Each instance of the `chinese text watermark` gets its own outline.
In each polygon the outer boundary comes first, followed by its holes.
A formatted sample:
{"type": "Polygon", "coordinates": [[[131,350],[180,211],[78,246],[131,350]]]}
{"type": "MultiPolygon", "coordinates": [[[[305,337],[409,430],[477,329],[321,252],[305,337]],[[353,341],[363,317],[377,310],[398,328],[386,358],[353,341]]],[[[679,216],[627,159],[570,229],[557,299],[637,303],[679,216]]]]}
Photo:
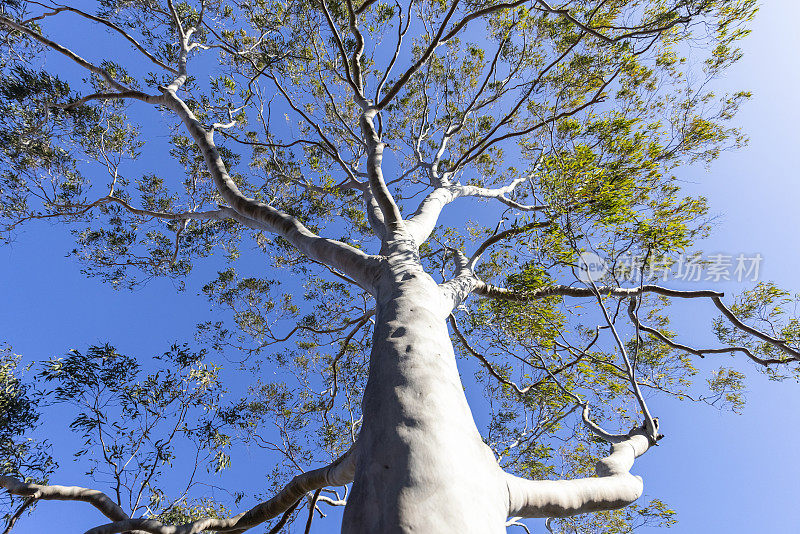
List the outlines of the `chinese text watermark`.
{"type": "Polygon", "coordinates": [[[750,254],[740,253],[736,254],[714,253],[705,255],[699,254],[683,255],[653,259],[632,255],[624,255],[619,257],[612,263],[591,252],[583,252],[579,257],[577,277],[585,282],[596,281],[613,271],[614,276],[618,281],[637,282],[641,279],[648,280],[699,282],[717,283],[727,281],[745,282],[758,280],[762,269],[763,257],[760,253],[750,254]]]}

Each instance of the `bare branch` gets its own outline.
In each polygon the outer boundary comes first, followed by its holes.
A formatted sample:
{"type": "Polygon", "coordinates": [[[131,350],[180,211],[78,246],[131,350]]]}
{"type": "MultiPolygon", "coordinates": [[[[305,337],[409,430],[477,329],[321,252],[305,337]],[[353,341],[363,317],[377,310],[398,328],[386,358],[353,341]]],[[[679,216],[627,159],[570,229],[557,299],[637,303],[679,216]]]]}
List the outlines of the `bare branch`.
{"type": "MultiPolygon", "coordinates": [[[[577,297],[592,297],[595,293],[591,288],[562,285],[545,286],[522,293],[507,289],[494,286],[481,281],[475,291],[478,295],[505,300],[523,302],[536,299],[556,296],[577,297]]],[[[607,286],[597,286],[597,292],[601,295],[607,295],[620,298],[637,296],[647,293],[652,293],[674,298],[706,298],[721,297],[725,294],[711,290],[676,290],[650,284],[646,284],[638,287],[627,288],[607,286]]]]}
{"type": "Polygon", "coordinates": [[[449,315],[453,310],[461,304],[475,288],[480,281],[473,271],[467,258],[458,249],[448,249],[454,255],[456,264],[456,273],[453,278],[444,282],[438,286],[442,302],[443,311],[445,316],[449,315]]]}
{"type": "MultiPolygon", "coordinates": [[[[630,301],[628,309],[628,313],[631,320],[637,327],[641,331],[649,333],[662,343],[673,348],[698,356],[702,358],[709,354],[722,354],[740,352],[745,354],[749,358],[760,365],[767,366],[775,364],[784,364],[790,361],[796,361],[796,356],[790,359],[782,358],[761,358],[756,356],[748,347],[738,346],[704,349],[697,349],[687,345],[674,341],[655,328],[650,327],[641,323],[635,312],[637,301],[634,296],[630,301]]],[[[772,340],[771,344],[778,346],[785,346],[785,342],[770,337],[742,323],[733,313],[725,316],[739,328],[749,333],[757,332],[772,340]]],[[[791,351],[795,350],[787,347],[791,351]]]]}
{"type": "MultiPolygon", "coordinates": [[[[680,24],[686,24],[692,21],[692,16],[683,16],[677,17],[665,25],[649,28],[632,29],[622,34],[611,37],[607,36],[588,24],[580,21],[572,15],[568,8],[554,8],[545,0],[535,0],[539,5],[540,10],[561,16],[565,19],[585,32],[607,43],[612,43],[631,38],[640,38],[662,33],[680,24]]],[[[625,28],[615,28],[618,29],[627,29],[625,28]]]]}
{"type": "Polygon", "coordinates": [[[358,27],[357,16],[354,10],[352,0],[346,0],[346,4],[348,12],[348,19],[350,30],[356,41],[356,45],[351,58],[351,68],[358,93],[363,99],[363,79],[361,66],[360,62],[364,51],[365,42],[362,34],[358,27]]]}
{"type": "Polygon", "coordinates": [[[334,37],[334,40],[341,56],[345,71],[346,80],[353,90],[356,96],[358,103],[363,106],[365,103],[359,84],[354,79],[350,68],[348,59],[341,36],[326,4],[325,0],[320,0],[319,4],[323,12],[328,25],[334,37]]]}
{"type": "MultiPolygon", "coordinates": [[[[55,107],[60,107],[66,110],[71,110],[77,107],[81,106],[90,101],[97,100],[107,100],[134,99],[143,100],[142,95],[144,93],[137,91],[121,91],[123,92],[103,93],[93,93],[85,96],[63,105],[58,105],[55,107]]],[[[149,99],[154,99],[159,97],[150,96],[149,99]]],[[[152,100],[145,99],[145,101],[152,102],[152,100]]]]}
{"type": "Polygon", "coordinates": [[[505,2],[489,6],[471,13],[463,18],[441,39],[441,43],[446,42],[454,37],[471,21],[501,10],[512,9],[525,3],[530,0],[519,0],[512,2],[505,2]]]}
{"type": "Polygon", "coordinates": [[[508,197],[518,186],[526,181],[528,177],[522,177],[514,180],[505,186],[496,188],[488,188],[469,185],[453,184],[445,185],[436,188],[424,198],[415,212],[406,222],[406,228],[419,246],[426,241],[435,227],[441,213],[445,206],[459,198],[468,197],[495,199],[522,211],[543,211],[547,209],[545,205],[527,206],[512,201],[508,197]]]}
{"type": "Polygon", "coordinates": [[[378,0],[365,0],[362,4],[361,6],[360,6],[355,10],[356,14],[360,14],[364,12],[373,4],[378,0]]]}
{"type": "Polygon", "coordinates": [[[640,497],[643,491],[642,478],[629,474],[635,459],[645,453],[653,445],[646,430],[640,427],[633,430],[612,443],[610,454],[596,463],[596,477],[572,480],[544,480],[532,481],[506,474],[506,478],[509,494],[509,515],[530,518],[567,517],[584,513],[622,508],[629,505],[640,497]]]}
{"type": "Polygon", "coordinates": [[[383,216],[384,223],[389,235],[393,235],[397,232],[403,230],[405,226],[398,206],[390,193],[383,177],[382,164],[384,145],[376,132],[373,120],[376,114],[376,110],[372,109],[363,113],[360,120],[362,131],[367,144],[367,173],[372,194],[383,216]]]}
{"type": "Polygon", "coordinates": [[[455,11],[459,3],[459,0],[453,0],[452,4],[444,18],[435,36],[423,53],[418,59],[389,89],[384,97],[375,106],[376,110],[381,110],[387,106],[408,81],[428,60],[441,42],[441,38],[448,23],[455,11]]]}
{"type": "Polygon", "coordinates": [[[481,244],[471,258],[467,259],[461,252],[455,249],[451,249],[456,261],[456,275],[451,279],[439,285],[443,303],[446,313],[450,314],[464,299],[482,283],[474,273],[475,266],[481,255],[492,245],[506,238],[526,232],[536,228],[548,226],[549,222],[541,222],[537,221],[501,232],[494,235],[481,244]]]}
{"type": "Polygon", "coordinates": [[[39,2],[31,1],[30,3],[38,5],[49,9],[53,9],[52,13],[46,15],[56,14],[65,11],[74,13],[92,21],[102,24],[118,33],[132,44],[135,48],[149,59],[153,63],[177,75],[179,71],[165,64],[149,52],[134,38],[128,33],[117,25],[106,19],[99,17],[90,14],[70,6],[62,5],[52,6],[39,2]]]}
{"type": "MultiPolygon", "coordinates": [[[[409,27],[411,19],[411,14],[410,9],[407,15],[405,27],[402,26],[402,7],[397,3],[400,13],[400,21],[398,24],[398,36],[395,48],[395,51],[389,63],[384,72],[382,77],[377,86],[375,92],[374,100],[378,101],[383,87],[388,79],[397,60],[400,54],[400,50],[402,45],[403,39],[409,27]]],[[[362,8],[373,1],[365,2],[362,8]]],[[[358,9],[355,13],[359,13],[358,9]]]]}
{"type": "Polygon", "coordinates": [[[12,20],[0,15],[0,24],[12,29],[16,30],[26,35],[52,49],[64,55],[79,65],[102,78],[117,91],[132,95],[129,97],[153,103],[161,97],[155,97],[138,91],[134,91],[115,79],[111,74],[104,69],[96,66],[67,48],[12,20]]]}
{"type": "Polygon", "coordinates": [[[458,327],[455,317],[451,314],[449,320],[452,328],[459,340],[469,353],[476,357],[492,376],[500,382],[513,390],[520,397],[524,397],[533,386],[531,385],[521,388],[515,383],[500,375],[497,371],[487,359],[470,345],[463,334],[458,327]]]}
{"type": "Polygon", "coordinates": [[[23,482],[9,476],[0,476],[0,486],[11,494],[42,500],[79,501],[88,503],[95,507],[107,517],[115,521],[128,520],[128,515],[114,501],[101,491],[75,486],[45,485],[23,482]]]}
{"type": "Polygon", "coordinates": [[[299,504],[302,498],[308,493],[327,486],[343,485],[352,482],[355,466],[353,448],[330,465],[297,475],[273,498],[254,507],[248,511],[227,519],[211,518],[202,519],[178,526],[165,525],[153,519],[128,519],[120,520],[88,530],[85,534],[116,534],[135,529],[154,534],[197,534],[206,530],[231,533],[243,532],[279,515],[286,512],[279,526],[283,526],[291,513],[299,504]]]}
{"type": "Polygon", "coordinates": [[[571,15],[568,9],[562,8],[557,9],[552,7],[544,0],[535,0],[539,4],[541,10],[561,16],[585,32],[607,43],[611,43],[617,40],[609,37],[601,33],[595,29],[581,22],[571,15]]]}
{"type": "Polygon", "coordinates": [[[514,517],[509,519],[506,523],[506,527],[516,526],[522,528],[527,534],[531,534],[530,531],[527,526],[519,521],[519,520],[523,518],[518,517],[514,517]]]}
{"type": "Polygon", "coordinates": [[[2,534],[10,534],[14,526],[19,519],[25,511],[38,501],[33,497],[27,497],[22,503],[14,512],[8,519],[6,523],[6,527],[2,534]]]}
{"type": "Polygon", "coordinates": [[[650,439],[654,444],[658,439],[658,434],[657,421],[652,416],[636,379],[636,369],[632,364],[627,352],[625,345],[620,336],[615,326],[614,322],[611,318],[595,283],[590,276],[589,283],[591,288],[600,307],[607,324],[611,331],[621,353],[625,366],[632,393],[634,394],[644,418],[644,426],[650,439]]]}
{"type": "Polygon", "coordinates": [[[316,504],[319,498],[322,488],[318,488],[309,502],[309,513],[305,528],[305,534],[309,534],[314,516],[314,513],[316,508],[316,504]]]}
{"type": "Polygon", "coordinates": [[[505,239],[528,232],[531,230],[547,227],[551,223],[547,221],[535,221],[525,225],[513,227],[501,232],[494,234],[481,244],[469,260],[469,266],[472,270],[484,252],[493,245],[505,239]]]}
{"type": "Polygon", "coordinates": [[[372,283],[371,269],[377,261],[360,250],[341,242],[317,236],[298,220],[264,203],[245,197],[229,174],[213,141],[211,133],[205,130],[183,100],[177,97],[173,88],[164,88],[165,105],[176,113],[181,119],[204,156],[209,171],[220,194],[238,214],[247,219],[261,223],[269,230],[282,236],[302,252],[313,259],[332,266],[356,280],[362,287],[369,288],[372,283]]]}
{"type": "Polygon", "coordinates": [[[722,302],[723,293],[710,290],[697,290],[691,291],[671,289],[649,284],[628,288],[601,286],[594,288],[584,288],[561,285],[547,286],[522,293],[488,284],[479,280],[474,290],[475,293],[485,297],[518,302],[522,302],[555,296],[572,297],[585,297],[606,295],[617,298],[632,298],[630,306],[635,306],[635,298],[650,293],[675,298],[710,298],[714,304],[735,327],[777,348],[786,354],[787,358],[776,358],[766,359],[758,357],[745,347],[728,347],[712,349],[697,349],[673,341],[657,330],[642,324],[629,307],[629,314],[633,323],[643,331],[650,333],[660,341],[672,347],[702,357],[706,354],[741,352],[760,365],[784,364],[793,361],[800,361],[800,349],[790,346],[787,342],[745,324],[722,302]]]}
{"type": "Polygon", "coordinates": [[[800,359],[800,350],[789,346],[785,340],[778,339],[745,324],[732,313],[730,309],[725,306],[720,296],[713,296],[712,300],[717,308],[721,311],[726,318],[738,328],[778,348],[788,355],[792,360],[796,360],[800,359]]]}
{"type": "Polygon", "coordinates": [[[582,419],[586,427],[595,435],[599,437],[608,443],[620,443],[626,440],[629,436],[622,434],[612,434],[603,429],[590,418],[590,409],[587,403],[583,402],[582,405],[582,419]]]}

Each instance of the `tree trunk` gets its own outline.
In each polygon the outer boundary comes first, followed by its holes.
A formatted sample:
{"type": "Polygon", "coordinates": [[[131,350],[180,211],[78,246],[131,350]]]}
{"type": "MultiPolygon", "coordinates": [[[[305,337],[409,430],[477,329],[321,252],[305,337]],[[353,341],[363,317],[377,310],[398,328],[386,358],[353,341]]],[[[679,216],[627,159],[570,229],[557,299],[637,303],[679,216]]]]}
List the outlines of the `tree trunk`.
{"type": "Polygon", "coordinates": [[[399,252],[387,256],[376,284],[376,321],[368,380],[363,399],[363,423],[356,448],[356,467],[354,483],[344,513],[342,534],[411,533],[435,534],[440,533],[481,534],[504,533],[509,501],[505,478],[488,446],[484,444],[474,422],[457,370],[454,352],[445,321],[449,311],[443,304],[437,284],[422,268],[412,246],[398,246],[399,252]]]}

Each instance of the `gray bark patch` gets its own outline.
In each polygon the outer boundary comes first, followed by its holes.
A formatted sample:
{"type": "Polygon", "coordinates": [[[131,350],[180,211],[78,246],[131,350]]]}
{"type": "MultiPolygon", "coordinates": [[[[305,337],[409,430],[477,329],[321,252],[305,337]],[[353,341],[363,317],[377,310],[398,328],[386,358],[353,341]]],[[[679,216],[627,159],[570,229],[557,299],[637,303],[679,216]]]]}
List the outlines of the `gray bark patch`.
{"type": "Polygon", "coordinates": [[[406,335],[407,330],[405,327],[401,327],[397,329],[391,334],[392,339],[393,338],[397,338],[406,335]]]}

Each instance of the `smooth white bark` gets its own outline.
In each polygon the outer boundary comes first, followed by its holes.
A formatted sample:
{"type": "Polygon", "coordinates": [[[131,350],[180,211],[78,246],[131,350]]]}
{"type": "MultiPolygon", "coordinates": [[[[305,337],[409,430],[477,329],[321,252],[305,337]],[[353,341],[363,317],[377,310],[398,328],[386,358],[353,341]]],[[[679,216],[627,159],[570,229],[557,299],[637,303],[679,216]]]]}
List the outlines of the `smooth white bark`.
{"type": "Polygon", "coordinates": [[[643,489],[642,478],[629,474],[635,458],[645,453],[650,447],[652,442],[643,428],[633,429],[623,440],[611,445],[611,453],[596,464],[597,477],[573,480],[550,480],[532,481],[510,475],[506,476],[509,498],[509,515],[531,518],[566,517],[584,513],[622,508],[629,505],[641,496],[643,489]]]}
{"type": "Polygon", "coordinates": [[[220,194],[234,211],[245,217],[261,223],[290,242],[301,252],[311,258],[340,270],[355,280],[363,287],[371,287],[375,260],[360,250],[341,242],[317,236],[296,219],[268,205],[249,198],[242,194],[228,172],[213,141],[211,133],[205,130],[185,103],[177,96],[172,88],[164,88],[164,104],[178,115],[203,154],[208,169],[220,194]]]}
{"type": "Polygon", "coordinates": [[[346,534],[403,533],[476,533],[487,534],[504,532],[508,503],[503,475],[490,449],[484,444],[476,427],[459,377],[454,354],[445,323],[446,316],[435,281],[423,271],[415,257],[414,243],[408,241],[385,243],[386,258],[376,289],[377,312],[369,375],[362,406],[363,424],[359,437],[354,484],[345,509],[342,532],[346,534]]]}
{"type": "MultiPolygon", "coordinates": [[[[260,504],[247,511],[230,518],[207,518],[180,525],[166,525],[151,519],[131,519],[123,513],[116,521],[90,529],[84,534],[117,534],[133,530],[155,534],[197,534],[204,531],[211,531],[237,533],[243,532],[296,507],[298,502],[309,493],[323,487],[344,485],[353,481],[354,465],[353,449],[329,465],[297,475],[279,492],[271,499],[260,504]]],[[[76,489],[91,492],[81,487],[76,489]]],[[[69,498],[63,500],[75,500],[69,498]]]]}

